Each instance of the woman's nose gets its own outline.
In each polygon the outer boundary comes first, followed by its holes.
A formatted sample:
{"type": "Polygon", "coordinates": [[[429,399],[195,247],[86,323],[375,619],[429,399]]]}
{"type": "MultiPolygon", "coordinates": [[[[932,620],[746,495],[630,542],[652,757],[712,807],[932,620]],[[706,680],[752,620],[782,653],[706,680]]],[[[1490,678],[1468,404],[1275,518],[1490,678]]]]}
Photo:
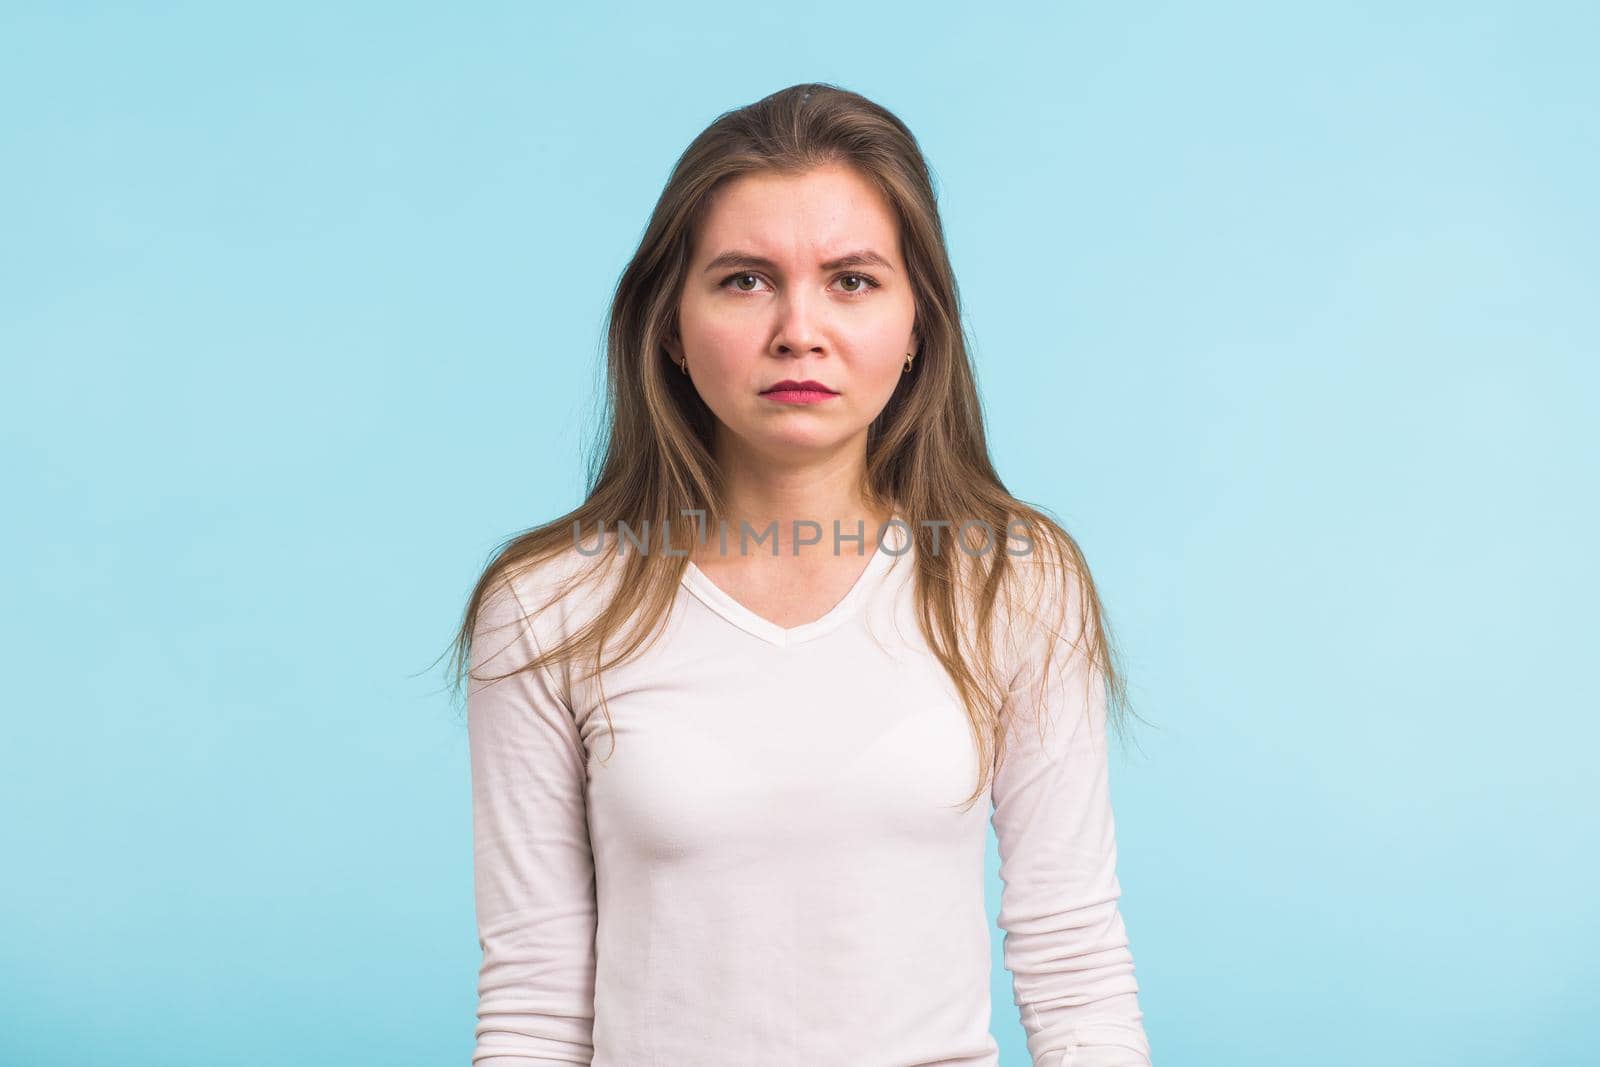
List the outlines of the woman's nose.
{"type": "Polygon", "coordinates": [[[796,354],[814,351],[822,346],[822,324],[819,319],[820,311],[812,295],[790,291],[778,302],[779,316],[775,331],[773,347],[780,354],[796,354]]]}

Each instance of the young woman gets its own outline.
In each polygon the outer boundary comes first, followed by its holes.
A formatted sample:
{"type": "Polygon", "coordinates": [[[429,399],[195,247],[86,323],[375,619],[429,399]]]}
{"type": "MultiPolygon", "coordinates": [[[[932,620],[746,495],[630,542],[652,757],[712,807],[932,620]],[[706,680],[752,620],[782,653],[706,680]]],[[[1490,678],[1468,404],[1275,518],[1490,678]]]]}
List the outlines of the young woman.
{"type": "Polygon", "coordinates": [[[506,542],[475,586],[455,645],[457,681],[467,666],[477,910],[481,948],[475,1067],[579,1063],[607,1067],[895,1067],[998,1064],[990,1023],[990,938],[982,884],[988,818],[1002,856],[1004,954],[1035,1066],[1128,1067],[1150,1063],[1129,942],[1121,916],[1105,739],[1125,696],[1091,577],[1075,541],[1048,515],[1008,494],[991,464],[931,178],[912,133],[883,107],[831,85],[807,83],[719,117],[680,158],[614,297],[609,330],[609,438],[587,499],[572,512],[506,542]]]}

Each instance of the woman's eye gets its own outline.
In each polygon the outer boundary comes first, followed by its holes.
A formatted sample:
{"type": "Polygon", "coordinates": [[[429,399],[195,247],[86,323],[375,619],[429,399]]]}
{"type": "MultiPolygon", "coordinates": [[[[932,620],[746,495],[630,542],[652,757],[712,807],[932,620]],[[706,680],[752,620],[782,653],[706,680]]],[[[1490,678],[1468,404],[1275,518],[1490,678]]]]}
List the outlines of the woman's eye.
{"type": "MultiPolygon", "coordinates": [[[[862,294],[879,287],[879,283],[864,274],[851,273],[839,276],[845,294],[853,296],[862,294]]],[[[725,287],[731,286],[736,291],[743,293],[755,292],[755,283],[761,281],[760,276],[752,272],[742,272],[726,277],[721,284],[725,287]],[[743,284],[747,279],[752,283],[749,287],[743,284]]]]}

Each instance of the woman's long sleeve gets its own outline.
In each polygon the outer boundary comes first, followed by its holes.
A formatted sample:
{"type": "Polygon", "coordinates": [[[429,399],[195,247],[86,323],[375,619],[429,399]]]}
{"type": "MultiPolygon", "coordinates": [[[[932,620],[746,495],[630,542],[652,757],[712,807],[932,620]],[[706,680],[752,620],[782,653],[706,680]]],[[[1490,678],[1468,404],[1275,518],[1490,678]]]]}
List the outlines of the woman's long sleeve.
{"type": "Polygon", "coordinates": [[[482,959],[479,975],[474,1067],[527,1067],[534,1064],[589,1064],[592,1056],[596,908],[593,863],[586,812],[584,751],[574,718],[552,673],[543,667],[487,683],[478,679],[506,673],[531,661],[539,647],[515,589],[502,581],[484,598],[475,628],[467,706],[470,754],[476,912],[482,959]]]}
{"type": "Polygon", "coordinates": [[[1026,661],[1014,677],[1007,702],[1009,751],[997,769],[991,792],[1003,890],[999,922],[1004,932],[1004,957],[1035,1067],[1150,1067],[1129,941],[1119,907],[1114,821],[1109,789],[1104,678],[1072,643],[1081,620],[1075,609],[1067,613],[1065,634],[1035,631],[1026,661]],[[1047,683],[1039,696],[1040,661],[1046,640],[1056,643],[1047,683]],[[1043,742],[1034,711],[1043,711],[1043,742]]]}

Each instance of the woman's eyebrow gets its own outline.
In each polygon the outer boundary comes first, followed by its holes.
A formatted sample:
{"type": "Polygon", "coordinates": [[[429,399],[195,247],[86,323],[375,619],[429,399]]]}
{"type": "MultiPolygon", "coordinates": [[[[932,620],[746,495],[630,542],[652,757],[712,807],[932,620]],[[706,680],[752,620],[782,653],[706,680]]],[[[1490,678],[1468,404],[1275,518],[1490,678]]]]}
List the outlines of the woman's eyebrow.
{"type": "MultiPolygon", "coordinates": [[[[709,261],[703,271],[709,271],[746,266],[757,267],[775,273],[779,272],[776,263],[767,258],[753,253],[735,249],[722,252],[709,261]]],[[[822,271],[832,271],[851,267],[874,266],[893,272],[894,268],[883,256],[869,249],[861,249],[842,254],[821,264],[822,271]]]]}

